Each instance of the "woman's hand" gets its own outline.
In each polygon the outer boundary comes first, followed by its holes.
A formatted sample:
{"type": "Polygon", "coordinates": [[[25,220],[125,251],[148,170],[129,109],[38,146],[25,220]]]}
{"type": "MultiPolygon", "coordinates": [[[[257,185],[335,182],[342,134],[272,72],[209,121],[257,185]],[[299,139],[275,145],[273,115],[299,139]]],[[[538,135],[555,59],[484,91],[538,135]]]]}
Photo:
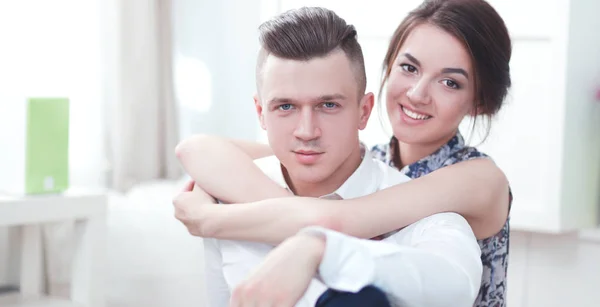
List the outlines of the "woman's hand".
{"type": "Polygon", "coordinates": [[[216,200],[196,185],[194,181],[191,181],[186,184],[181,192],[174,198],[173,203],[175,210],[175,217],[185,225],[191,235],[204,237],[208,234],[206,222],[210,220],[212,215],[219,210],[221,206],[216,205],[216,200]]]}
{"type": "Polygon", "coordinates": [[[286,240],[269,254],[259,268],[233,291],[230,307],[251,307],[294,306],[306,291],[317,271],[322,259],[325,247],[325,238],[304,234],[298,234],[286,240]]]}

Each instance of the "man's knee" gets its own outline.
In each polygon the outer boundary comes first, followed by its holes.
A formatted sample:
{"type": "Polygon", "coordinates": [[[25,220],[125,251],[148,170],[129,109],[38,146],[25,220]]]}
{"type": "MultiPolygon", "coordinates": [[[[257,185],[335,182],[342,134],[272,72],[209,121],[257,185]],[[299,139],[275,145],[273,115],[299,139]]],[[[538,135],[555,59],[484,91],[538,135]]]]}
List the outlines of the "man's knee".
{"type": "Polygon", "coordinates": [[[340,306],[347,307],[390,307],[390,304],[384,292],[373,286],[367,286],[357,293],[341,292],[333,290],[328,290],[321,296],[317,302],[316,307],[336,307],[340,306]]]}

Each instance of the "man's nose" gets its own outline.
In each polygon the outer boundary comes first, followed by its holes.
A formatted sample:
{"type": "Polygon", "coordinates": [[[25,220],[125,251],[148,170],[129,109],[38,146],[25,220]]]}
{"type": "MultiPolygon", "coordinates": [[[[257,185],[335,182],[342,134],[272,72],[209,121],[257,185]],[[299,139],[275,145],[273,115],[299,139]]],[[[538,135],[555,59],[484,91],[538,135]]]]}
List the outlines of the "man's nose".
{"type": "Polygon", "coordinates": [[[301,111],[297,126],[295,131],[294,136],[301,140],[308,141],[321,137],[321,129],[319,128],[318,121],[316,114],[314,114],[314,110],[306,108],[301,111]]]}

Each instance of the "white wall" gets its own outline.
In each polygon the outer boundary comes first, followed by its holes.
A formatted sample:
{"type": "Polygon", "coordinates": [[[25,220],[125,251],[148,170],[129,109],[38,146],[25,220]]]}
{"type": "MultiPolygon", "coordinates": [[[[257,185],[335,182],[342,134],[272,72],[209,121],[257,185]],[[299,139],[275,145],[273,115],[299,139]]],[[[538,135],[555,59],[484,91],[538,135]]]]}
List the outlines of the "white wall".
{"type": "Polygon", "coordinates": [[[214,1],[180,0],[175,2],[175,59],[176,93],[179,103],[183,106],[181,110],[182,126],[182,137],[194,133],[208,133],[253,140],[257,139],[258,123],[254,110],[252,97],[255,92],[255,81],[254,70],[258,48],[257,26],[260,22],[260,0],[236,0],[214,1]]]}
{"type": "MultiPolygon", "coordinates": [[[[509,261],[508,307],[560,307],[564,306],[593,307],[600,306],[600,229],[562,235],[546,235],[524,232],[512,232],[509,261]]],[[[569,153],[565,155],[566,163],[565,178],[581,185],[594,185],[598,189],[598,178],[589,178],[599,166],[600,161],[588,161],[573,153],[586,146],[600,150],[600,143],[598,110],[600,106],[600,102],[594,100],[594,90],[600,87],[600,44],[597,31],[600,27],[600,20],[597,15],[600,10],[600,0],[571,0],[568,15],[568,23],[571,27],[567,55],[571,60],[566,70],[567,88],[565,114],[566,125],[573,134],[564,136],[569,153]],[[594,121],[586,121],[585,116],[596,116],[594,121]],[[595,123],[595,127],[589,127],[588,123],[595,123]]],[[[592,201],[581,195],[571,193],[564,196],[566,205],[578,202],[592,201]]]]}

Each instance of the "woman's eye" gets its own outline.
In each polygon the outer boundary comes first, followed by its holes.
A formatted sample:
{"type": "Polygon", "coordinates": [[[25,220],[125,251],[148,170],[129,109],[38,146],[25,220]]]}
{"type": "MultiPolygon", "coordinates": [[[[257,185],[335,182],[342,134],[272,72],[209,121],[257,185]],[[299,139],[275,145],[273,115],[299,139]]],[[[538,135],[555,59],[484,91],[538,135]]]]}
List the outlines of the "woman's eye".
{"type": "Polygon", "coordinates": [[[402,64],[400,65],[403,70],[410,73],[415,73],[417,71],[416,67],[412,66],[414,65],[406,64],[402,64]]]}
{"type": "Polygon", "coordinates": [[[444,85],[453,89],[459,89],[460,87],[457,83],[451,80],[445,79],[447,80],[443,80],[444,85]]]}

